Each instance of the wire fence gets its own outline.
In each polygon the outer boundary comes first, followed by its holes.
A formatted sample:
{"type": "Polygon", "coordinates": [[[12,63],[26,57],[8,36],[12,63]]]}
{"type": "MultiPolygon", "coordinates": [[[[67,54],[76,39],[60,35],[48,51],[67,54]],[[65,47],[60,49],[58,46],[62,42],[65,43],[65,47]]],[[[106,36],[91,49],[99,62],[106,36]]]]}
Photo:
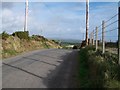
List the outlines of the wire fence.
{"type": "Polygon", "coordinates": [[[96,50],[99,48],[101,48],[103,53],[105,53],[105,51],[108,51],[112,53],[118,54],[118,21],[119,23],[118,17],[118,13],[116,14],[107,20],[102,21],[102,25],[101,23],[100,25],[95,27],[95,29],[91,32],[89,36],[90,36],[90,43],[91,45],[95,45],[96,46],[96,50]]]}

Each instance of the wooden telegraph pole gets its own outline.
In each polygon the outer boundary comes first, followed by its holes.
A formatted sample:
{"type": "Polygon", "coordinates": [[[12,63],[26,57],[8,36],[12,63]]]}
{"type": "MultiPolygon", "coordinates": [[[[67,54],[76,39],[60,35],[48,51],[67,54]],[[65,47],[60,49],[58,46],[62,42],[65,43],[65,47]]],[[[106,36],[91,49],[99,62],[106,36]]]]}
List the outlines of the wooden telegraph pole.
{"type": "Polygon", "coordinates": [[[120,66],[120,1],[118,4],[118,52],[119,64],[120,66]]]}
{"type": "Polygon", "coordinates": [[[88,35],[89,23],[89,0],[86,0],[86,45],[88,45],[88,35]]]}
{"type": "Polygon", "coordinates": [[[28,17],[28,0],[26,0],[25,13],[25,20],[24,27],[24,31],[27,31],[28,17]]]}
{"type": "Polygon", "coordinates": [[[93,32],[92,36],[93,34],[93,45],[95,45],[94,40],[94,30],[93,30],[92,34],[93,32]]]}
{"type": "Polygon", "coordinates": [[[105,51],[105,34],[104,36],[105,30],[105,21],[102,21],[102,52],[104,55],[105,51]]]}
{"type": "Polygon", "coordinates": [[[92,43],[92,34],[91,33],[89,34],[90,40],[90,46],[92,43]]]}
{"type": "Polygon", "coordinates": [[[96,27],[96,52],[98,48],[98,27],[96,27]]]}

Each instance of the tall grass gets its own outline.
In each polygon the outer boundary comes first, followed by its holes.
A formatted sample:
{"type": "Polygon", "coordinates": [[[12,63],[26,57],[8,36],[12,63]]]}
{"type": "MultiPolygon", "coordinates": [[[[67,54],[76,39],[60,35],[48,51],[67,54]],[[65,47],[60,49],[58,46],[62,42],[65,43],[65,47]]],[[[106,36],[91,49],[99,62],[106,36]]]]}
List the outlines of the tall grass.
{"type": "Polygon", "coordinates": [[[79,85],[80,87],[89,88],[87,87],[92,88],[120,88],[120,66],[118,64],[118,58],[116,54],[108,53],[110,52],[105,52],[105,54],[102,54],[102,52],[99,48],[96,52],[94,47],[87,47],[85,48],[80,50],[80,54],[79,67],[79,80],[80,85],[79,85]]]}

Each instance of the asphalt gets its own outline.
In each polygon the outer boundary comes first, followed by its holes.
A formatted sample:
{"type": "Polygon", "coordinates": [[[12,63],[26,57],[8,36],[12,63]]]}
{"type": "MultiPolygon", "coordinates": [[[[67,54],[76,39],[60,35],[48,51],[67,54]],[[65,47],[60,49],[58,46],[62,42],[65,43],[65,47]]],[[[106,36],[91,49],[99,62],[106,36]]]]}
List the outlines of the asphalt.
{"type": "Polygon", "coordinates": [[[25,53],[21,55],[4,60],[3,59],[2,66],[2,88],[74,88],[76,87],[75,78],[76,80],[76,75],[78,54],[78,50],[73,50],[55,49],[50,49],[46,50],[38,50],[26,53],[25,53]]]}

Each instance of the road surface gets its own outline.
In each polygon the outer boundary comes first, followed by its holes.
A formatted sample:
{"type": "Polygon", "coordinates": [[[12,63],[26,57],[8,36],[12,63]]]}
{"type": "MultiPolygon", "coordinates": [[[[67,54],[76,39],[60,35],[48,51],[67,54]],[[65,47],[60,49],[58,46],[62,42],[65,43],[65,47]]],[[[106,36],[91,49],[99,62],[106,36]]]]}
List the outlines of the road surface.
{"type": "Polygon", "coordinates": [[[7,60],[3,60],[2,73],[2,87],[5,88],[72,88],[76,87],[75,79],[76,75],[77,62],[78,50],[73,50],[55,49],[51,49],[47,50],[39,50],[30,52],[25,54],[10,58],[7,60]]]}

